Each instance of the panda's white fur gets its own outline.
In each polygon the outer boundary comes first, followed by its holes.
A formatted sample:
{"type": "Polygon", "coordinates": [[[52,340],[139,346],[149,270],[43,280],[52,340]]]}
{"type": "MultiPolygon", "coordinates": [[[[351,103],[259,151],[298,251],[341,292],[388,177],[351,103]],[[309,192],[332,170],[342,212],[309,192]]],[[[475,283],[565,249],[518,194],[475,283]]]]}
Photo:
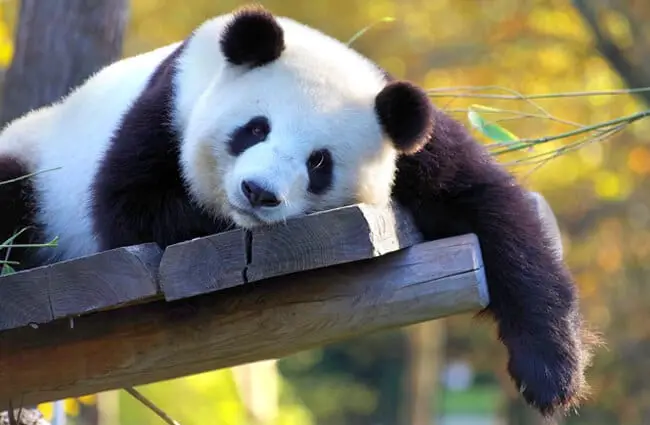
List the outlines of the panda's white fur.
{"type": "MultiPolygon", "coordinates": [[[[229,14],[208,20],[196,30],[179,58],[176,76],[175,125],[182,135],[180,146],[184,174],[194,195],[203,206],[218,214],[230,216],[241,226],[278,221],[309,211],[319,210],[354,202],[385,203],[389,201],[396,151],[382,133],[372,106],[376,95],[385,84],[384,76],[372,63],[335,40],[289,18],[276,17],[284,30],[286,47],[280,59],[266,66],[250,70],[228,64],[216,43],[233,14],[229,14]],[[314,146],[329,147],[336,163],[333,190],[324,196],[310,196],[305,191],[307,175],[303,164],[314,146]],[[271,116],[273,130],[268,141],[250,148],[235,160],[225,152],[228,133],[256,114],[271,116]],[[281,206],[257,212],[257,219],[235,211],[232,207],[246,208],[238,184],[249,176],[261,180],[285,199],[281,206]],[[343,133],[345,138],[331,137],[343,133]]],[[[90,186],[98,165],[123,115],[142,91],[155,69],[180,43],[174,44],[116,62],[104,68],[59,102],[32,112],[10,124],[0,136],[0,154],[11,153],[28,161],[31,172],[41,172],[34,179],[39,204],[38,219],[48,240],[58,236],[58,260],[93,254],[98,248],[92,229],[89,207],[90,186]]]]}
{"type": "MultiPolygon", "coordinates": [[[[102,69],[60,101],[33,111],[10,123],[0,135],[0,155],[9,154],[28,162],[30,173],[38,173],[32,178],[38,204],[37,219],[47,240],[58,238],[57,260],[64,260],[95,253],[98,248],[93,234],[89,206],[90,186],[98,165],[110,141],[112,133],[119,124],[120,118],[142,90],[154,68],[176,47],[177,43],[116,62],[102,69]]],[[[51,249],[41,250],[44,262],[48,262],[47,255],[51,249]]]]}

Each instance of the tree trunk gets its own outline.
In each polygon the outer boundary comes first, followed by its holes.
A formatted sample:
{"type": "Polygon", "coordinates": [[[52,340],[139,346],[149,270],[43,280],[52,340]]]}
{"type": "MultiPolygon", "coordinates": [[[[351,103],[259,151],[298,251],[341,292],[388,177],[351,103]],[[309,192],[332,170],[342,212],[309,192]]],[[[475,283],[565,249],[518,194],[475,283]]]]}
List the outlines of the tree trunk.
{"type": "MultiPolygon", "coordinates": [[[[572,4],[582,17],[587,28],[592,34],[595,46],[603,57],[607,61],[623,80],[630,89],[649,87],[650,83],[650,62],[648,58],[650,51],[650,44],[643,30],[646,24],[643,15],[638,15],[637,9],[633,8],[632,2],[621,0],[572,0],[572,4]],[[625,22],[632,39],[629,47],[624,47],[618,44],[604,25],[601,14],[604,10],[614,11],[625,18],[625,22]]],[[[642,92],[635,94],[638,98],[650,106],[650,92],[642,92]]]]}
{"type": "Polygon", "coordinates": [[[127,0],[72,0],[58,1],[22,0],[15,39],[15,54],[6,75],[0,121],[3,125],[30,110],[55,101],[69,92],[71,88],[81,83],[97,70],[121,56],[124,29],[127,21],[128,9],[127,0]]]}

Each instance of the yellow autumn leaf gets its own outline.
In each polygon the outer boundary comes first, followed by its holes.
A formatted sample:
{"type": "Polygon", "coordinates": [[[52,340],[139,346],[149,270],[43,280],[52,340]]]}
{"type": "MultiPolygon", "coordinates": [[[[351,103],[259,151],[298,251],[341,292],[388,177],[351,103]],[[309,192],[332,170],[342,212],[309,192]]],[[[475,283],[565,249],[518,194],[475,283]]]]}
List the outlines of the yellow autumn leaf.
{"type": "Polygon", "coordinates": [[[52,402],[48,402],[46,403],[42,403],[37,405],[37,409],[41,412],[46,420],[51,421],[53,416],[54,407],[54,403],[52,402]]]}

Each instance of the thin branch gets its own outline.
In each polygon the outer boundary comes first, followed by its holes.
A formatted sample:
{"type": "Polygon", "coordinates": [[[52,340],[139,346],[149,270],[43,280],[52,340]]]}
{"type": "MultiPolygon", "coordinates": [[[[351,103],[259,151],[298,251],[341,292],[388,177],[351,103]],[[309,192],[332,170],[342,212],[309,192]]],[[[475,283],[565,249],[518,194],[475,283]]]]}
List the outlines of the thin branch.
{"type": "Polygon", "coordinates": [[[357,39],[363,35],[369,30],[375,26],[381,23],[390,22],[394,22],[396,18],[390,17],[385,17],[368,25],[360,30],[356,33],[348,40],[347,45],[349,46],[354,43],[357,39]]]}
{"type": "MultiPolygon", "coordinates": [[[[592,125],[585,125],[556,117],[531,100],[538,99],[546,99],[576,97],[626,95],[637,93],[650,93],[650,87],[634,89],[609,90],[576,92],[551,93],[532,95],[525,95],[509,88],[495,85],[486,86],[466,86],[439,88],[428,90],[429,97],[474,98],[517,100],[526,101],[542,112],[541,114],[537,113],[523,112],[508,109],[490,108],[480,110],[481,113],[495,114],[500,113],[511,114],[515,116],[493,121],[496,122],[527,118],[535,118],[546,119],[575,127],[576,129],[553,136],[537,138],[521,139],[516,142],[493,142],[486,145],[487,149],[502,148],[493,152],[493,156],[530,148],[537,145],[586,133],[590,133],[599,140],[609,137],[612,133],[612,126],[616,126],[615,132],[640,119],[650,116],[650,110],[641,111],[635,114],[592,125]],[[495,94],[475,93],[483,90],[496,90],[505,91],[510,94],[495,94]],[[463,89],[466,93],[458,93],[463,89]],[[619,129],[618,124],[622,124],[619,129]]],[[[588,141],[583,140],[579,143],[573,143],[542,155],[546,156],[550,155],[554,157],[565,152],[576,149],[588,141]]],[[[472,108],[447,108],[451,101],[442,108],[447,112],[469,112],[472,108]]]]}
{"type": "Polygon", "coordinates": [[[165,422],[169,425],[180,425],[180,423],[173,419],[168,415],[161,409],[159,408],[152,402],[136,389],[132,387],[128,387],[123,389],[124,390],[151,410],[165,422]]]}
{"type": "Polygon", "coordinates": [[[0,181],[0,185],[8,184],[20,181],[37,175],[46,172],[57,170],[61,168],[62,167],[55,167],[57,168],[48,169],[31,173],[15,178],[7,180],[0,181]]]}
{"type": "MultiPolygon", "coordinates": [[[[501,113],[514,115],[514,117],[506,118],[497,121],[503,121],[524,118],[536,118],[545,119],[580,128],[585,127],[585,124],[581,124],[576,122],[562,119],[551,115],[531,113],[520,111],[507,109],[493,108],[490,110],[481,110],[482,115],[483,113],[494,114],[501,113]]],[[[455,109],[445,109],[446,112],[457,113],[466,113],[472,110],[468,108],[457,108],[455,109]]]]}
{"type": "Polygon", "coordinates": [[[602,133],[594,137],[589,136],[583,138],[578,141],[569,144],[550,151],[537,154],[508,162],[504,162],[503,165],[505,166],[526,165],[535,164],[539,162],[544,161],[568,152],[573,151],[593,143],[602,141],[607,138],[615,134],[620,132],[626,128],[627,124],[619,124],[618,126],[601,131],[602,133]]]}
{"type": "Polygon", "coordinates": [[[31,226],[27,226],[22,229],[0,244],[0,246],[7,247],[13,246],[12,245],[13,241],[17,239],[21,234],[28,230],[31,226]]]}
{"type": "MultiPolygon", "coordinates": [[[[528,103],[534,108],[538,110],[545,116],[552,118],[556,118],[544,108],[538,104],[534,102],[530,96],[523,95],[523,94],[513,89],[507,87],[497,86],[482,86],[491,88],[496,89],[510,93],[510,95],[515,97],[528,103]]],[[[461,93],[457,95],[452,96],[456,98],[464,97],[465,93],[461,93]]],[[[470,88],[469,92],[470,91],[477,91],[474,89],[470,88]]],[[[435,97],[434,95],[430,97],[435,97]]]]}
{"type": "Polygon", "coordinates": [[[492,155],[497,155],[526,149],[532,146],[582,134],[592,131],[620,124],[625,124],[627,125],[639,120],[650,116],[650,110],[646,110],[631,115],[622,117],[570,131],[551,136],[533,139],[521,139],[513,146],[493,152],[492,155]]]}
{"type": "MultiPolygon", "coordinates": [[[[627,124],[619,124],[619,125],[593,138],[586,138],[582,141],[568,145],[551,152],[552,155],[546,158],[536,161],[530,161],[529,164],[536,164],[523,178],[528,178],[533,172],[537,171],[551,160],[569,152],[574,151],[587,145],[602,141],[624,130],[627,124]]],[[[526,163],[526,161],[521,161],[519,165],[526,163]]]]}
{"type": "Polygon", "coordinates": [[[516,95],[468,93],[456,93],[460,90],[477,91],[493,89],[505,90],[505,88],[498,86],[473,86],[467,87],[461,86],[459,87],[451,87],[445,88],[427,89],[428,97],[451,97],[466,98],[489,99],[516,100],[531,100],[560,98],[577,97],[585,97],[608,96],[625,95],[645,93],[650,93],[650,87],[642,87],[630,89],[589,91],[553,93],[548,93],[524,95],[516,95]]]}
{"type": "Polygon", "coordinates": [[[13,248],[35,248],[56,247],[56,246],[58,239],[56,239],[49,242],[41,244],[0,244],[0,249],[13,248]]]}

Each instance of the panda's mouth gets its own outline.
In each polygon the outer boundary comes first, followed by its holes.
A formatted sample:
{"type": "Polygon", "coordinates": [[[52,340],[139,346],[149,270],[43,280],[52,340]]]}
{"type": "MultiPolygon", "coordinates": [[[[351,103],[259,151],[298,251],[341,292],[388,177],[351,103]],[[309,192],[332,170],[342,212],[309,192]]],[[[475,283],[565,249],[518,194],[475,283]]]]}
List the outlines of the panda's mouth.
{"type": "Polygon", "coordinates": [[[245,209],[237,206],[229,202],[230,211],[230,215],[234,222],[239,226],[245,228],[249,228],[261,225],[267,224],[267,221],[262,219],[255,211],[249,209],[245,209]]]}

